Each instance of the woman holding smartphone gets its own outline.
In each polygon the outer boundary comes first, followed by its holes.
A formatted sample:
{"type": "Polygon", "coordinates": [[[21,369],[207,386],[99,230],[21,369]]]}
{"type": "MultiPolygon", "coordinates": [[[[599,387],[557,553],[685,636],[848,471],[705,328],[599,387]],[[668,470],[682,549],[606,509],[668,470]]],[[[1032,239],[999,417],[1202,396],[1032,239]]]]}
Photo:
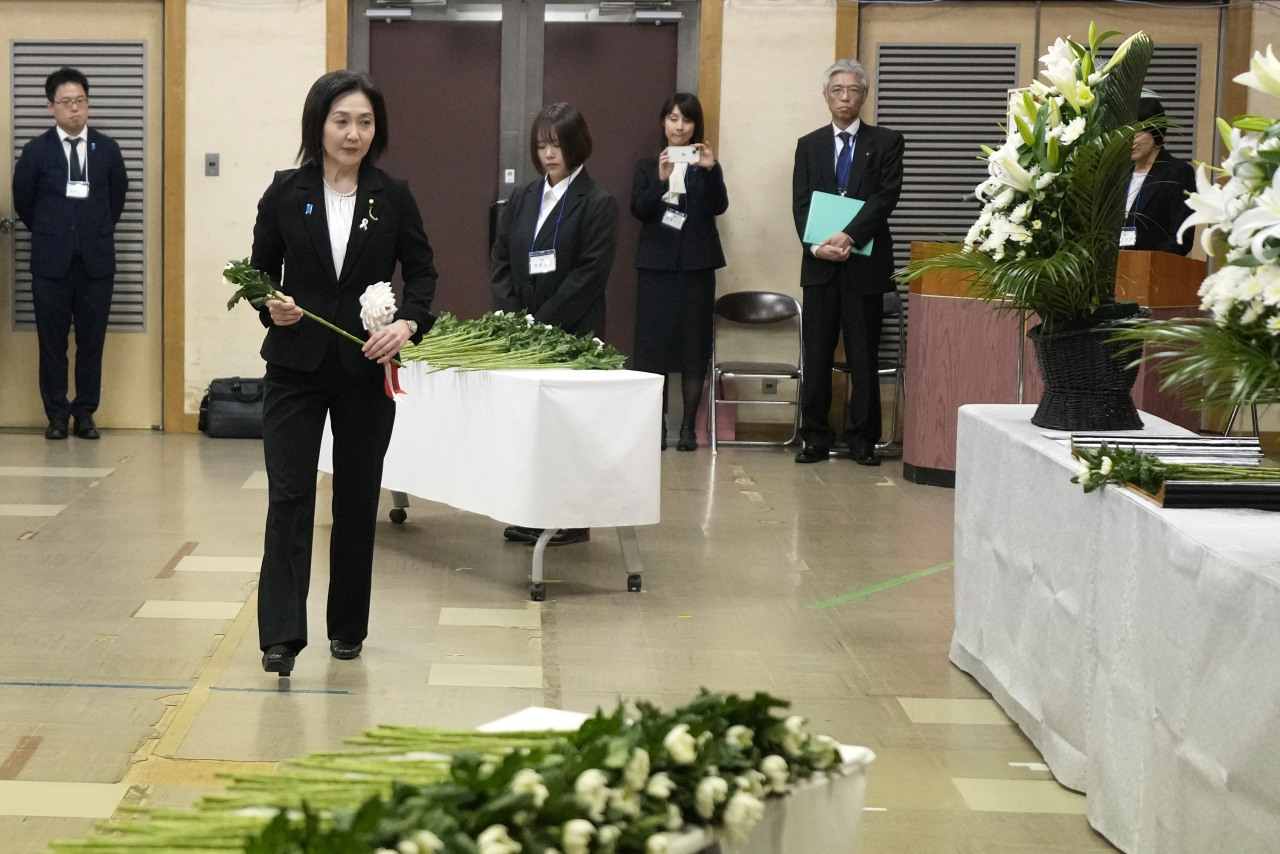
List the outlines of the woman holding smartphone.
{"type": "MultiPolygon", "coordinates": [[[[631,212],[643,224],[637,254],[638,284],[635,368],[659,374],[681,373],[683,414],[677,451],[697,450],[695,420],[709,366],[715,296],[715,270],[726,266],[715,218],[727,211],[728,201],[722,170],[704,139],[703,112],[698,98],[690,93],[676,93],[666,102],[659,117],[666,147],[656,157],[639,162],[634,170],[631,212]]],[[[667,446],[665,414],[667,395],[664,378],[662,449],[667,446]]]]}
{"type": "MultiPolygon", "coordinates": [[[[577,336],[605,336],[605,290],[616,251],[617,203],[584,169],[593,147],[585,118],[575,106],[563,102],[546,106],[535,118],[530,131],[530,155],[541,177],[513,193],[503,214],[491,256],[491,283],[499,310],[528,312],[538,322],[557,326],[577,336]]],[[[590,529],[564,529],[549,540],[552,546],[588,541],[590,529]]],[[[534,543],[542,531],[511,525],[503,533],[509,540],[534,543]]]]}

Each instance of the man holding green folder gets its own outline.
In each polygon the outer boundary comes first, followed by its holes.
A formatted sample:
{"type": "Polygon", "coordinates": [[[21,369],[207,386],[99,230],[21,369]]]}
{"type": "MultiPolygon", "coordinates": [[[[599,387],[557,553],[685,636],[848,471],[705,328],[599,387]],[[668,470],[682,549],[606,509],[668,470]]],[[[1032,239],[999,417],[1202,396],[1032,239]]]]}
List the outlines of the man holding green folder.
{"type": "Polygon", "coordinates": [[[852,460],[862,465],[880,465],[874,449],[882,431],[877,367],[884,295],[894,290],[893,242],[887,221],[897,203],[902,186],[904,137],[896,131],[863,123],[858,116],[871,88],[868,73],[856,60],[839,60],[824,72],[823,91],[833,122],[799,139],[793,177],[793,211],[798,234],[805,248],[801,268],[804,338],[801,435],[805,447],[795,456],[798,464],[828,460],[836,435],[828,423],[835,347],[843,332],[852,392],[849,429],[845,430],[852,460]]]}

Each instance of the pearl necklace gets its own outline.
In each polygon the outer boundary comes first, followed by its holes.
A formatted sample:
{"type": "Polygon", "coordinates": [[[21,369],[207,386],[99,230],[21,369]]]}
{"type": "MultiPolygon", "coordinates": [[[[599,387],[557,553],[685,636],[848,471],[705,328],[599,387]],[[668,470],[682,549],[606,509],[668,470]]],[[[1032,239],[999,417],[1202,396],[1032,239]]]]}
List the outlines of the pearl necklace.
{"type": "Polygon", "coordinates": [[[326,180],[322,178],[322,182],[327,190],[339,198],[350,198],[355,196],[358,190],[358,186],[350,191],[345,193],[338,192],[328,184],[326,180]]]}

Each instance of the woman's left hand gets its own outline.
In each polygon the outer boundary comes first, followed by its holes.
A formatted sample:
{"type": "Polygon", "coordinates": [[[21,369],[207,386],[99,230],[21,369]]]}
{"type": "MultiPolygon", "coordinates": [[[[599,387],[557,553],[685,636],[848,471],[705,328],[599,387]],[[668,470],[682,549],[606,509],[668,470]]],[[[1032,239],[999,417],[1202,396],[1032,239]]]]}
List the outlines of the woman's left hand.
{"type": "Polygon", "coordinates": [[[698,150],[700,155],[697,165],[701,168],[708,169],[715,165],[716,160],[710,147],[705,144],[695,144],[694,148],[698,150]]]}
{"type": "Polygon", "coordinates": [[[397,320],[373,334],[363,346],[362,350],[369,359],[375,360],[380,364],[386,364],[395,356],[412,335],[407,322],[403,320],[397,320]]]}

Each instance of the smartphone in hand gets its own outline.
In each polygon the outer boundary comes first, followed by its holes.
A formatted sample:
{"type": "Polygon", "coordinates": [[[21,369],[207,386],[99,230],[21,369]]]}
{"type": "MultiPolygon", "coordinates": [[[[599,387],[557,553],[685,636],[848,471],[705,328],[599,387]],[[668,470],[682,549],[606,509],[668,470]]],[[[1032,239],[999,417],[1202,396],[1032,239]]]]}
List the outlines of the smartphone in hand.
{"type": "Polygon", "coordinates": [[[677,163],[696,164],[700,158],[700,153],[695,146],[674,146],[668,147],[667,151],[668,161],[671,163],[677,163]]]}

